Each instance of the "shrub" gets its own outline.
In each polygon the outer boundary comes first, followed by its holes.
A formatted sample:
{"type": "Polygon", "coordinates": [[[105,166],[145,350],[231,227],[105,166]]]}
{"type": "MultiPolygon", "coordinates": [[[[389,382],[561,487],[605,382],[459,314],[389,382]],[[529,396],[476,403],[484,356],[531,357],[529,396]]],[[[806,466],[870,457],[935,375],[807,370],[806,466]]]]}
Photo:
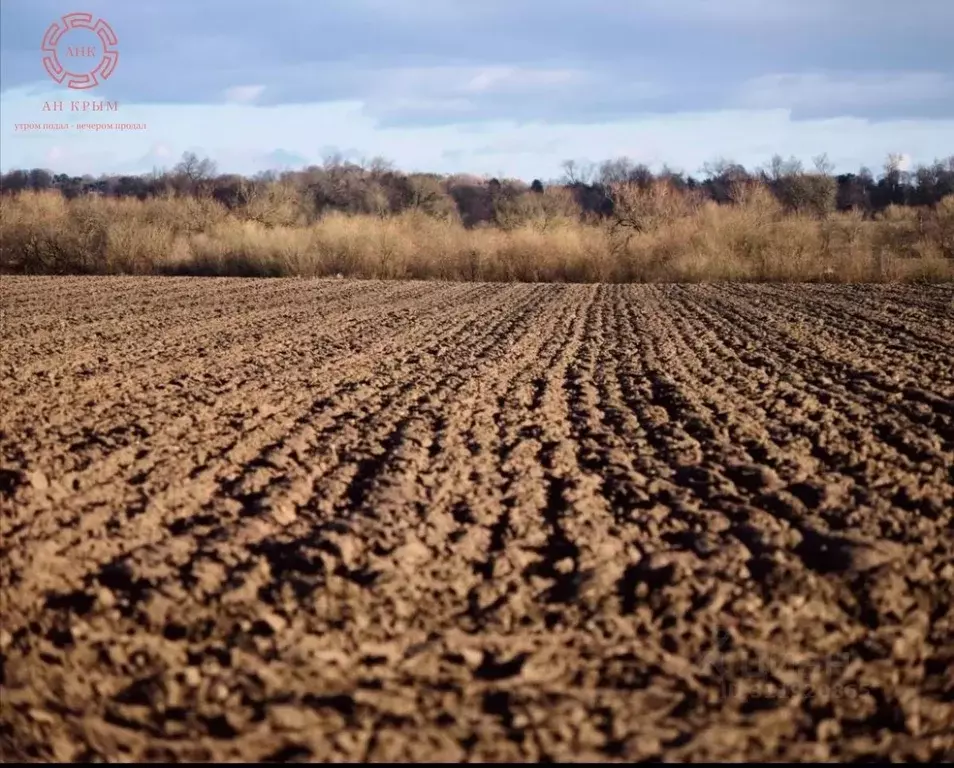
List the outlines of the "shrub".
{"type": "Polygon", "coordinates": [[[316,220],[303,211],[300,190],[286,181],[265,180],[231,209],[211,198],[180,197],[173,193],[142,201],[87,195],[68,200],[55,191],[28,192],[0,198],[0,270],[23,273],[162,273],[263,276],[339,274],[371,278],[434,278],[455,280],[624,281],[770,280],[774,281],[947,280],[954,278],[954,195],[929,208],[890,207],[872,221],[857,211],[818,216],[816,211],[789,212],[764,183],[739,178],[725,186],[731,205],[708,201],[667,181],[618,183],[610,187],[612,213],[607,220],[582,218],[573,190],[561,187],[534,192],[509,183],[488,186],[499,227],[483,223],[468,227],[457,216],[444,189],[433,177],[419,176],[401,213],[353,214],[330,210],[316,220]]]}

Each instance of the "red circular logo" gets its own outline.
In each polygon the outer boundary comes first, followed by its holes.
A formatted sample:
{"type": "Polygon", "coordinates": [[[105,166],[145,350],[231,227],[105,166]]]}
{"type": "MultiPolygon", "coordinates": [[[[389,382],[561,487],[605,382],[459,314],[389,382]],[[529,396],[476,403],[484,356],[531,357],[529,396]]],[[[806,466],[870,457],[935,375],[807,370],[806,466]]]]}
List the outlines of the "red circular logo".
{"type": "MultiPolygon", "coordinates": [[[[59,20],[51,24],[44,35],[42,47],[44,68],[53,80],[58,83],[65,83],[70,89],[88,89],[99,85],[101,81],[109,78],[117,66],[119,53],[116,49],[118,40],[113,30],[107,22],[88,13],[77,12],[65,15],[59,20]],[[95,66],[90,70],[82,72],[71,71],[62,65],[58,53],[57,47],[67,33],[79,29],[91,30],[102,43],[102,51],[95,66]]],[[[95,58],[95,49],[91,46],[76,46],[75,58],[88,57],[95,58]]]]}

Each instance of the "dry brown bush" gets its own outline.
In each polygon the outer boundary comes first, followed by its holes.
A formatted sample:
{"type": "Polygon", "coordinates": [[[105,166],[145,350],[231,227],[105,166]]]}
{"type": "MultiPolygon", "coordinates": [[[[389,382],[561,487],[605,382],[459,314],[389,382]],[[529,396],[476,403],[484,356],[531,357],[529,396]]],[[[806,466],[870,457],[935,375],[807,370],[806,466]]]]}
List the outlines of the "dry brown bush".
{"type": "Polygon", "coordinates": [[[495,219],[498,226],[505,231],[511,231],[524,227],[529,227],[542,232],[556,228],[574,225],[580,221],[581,211],[571,191],[562,187],[549,187],[540,192],[525,191],[511,196],[501,196],[494,204],[495,219]]]}
{"type": "Polygon", "coordinates": [[[440,214],[449,199],[422,185],[421,204],[396,215],[328,213],[314,222],[298,207],[299,194],[276,181],[232,211],[209,198],[167,196],[143,201],[87,196],[68,201],[55,192],[26,193],[0,199],[0,271],[24,273],[164,273],[235,275],[342,275],[372,278],[435,278],[453,280],[610,282],[750,280],[785,281],[954,280],[954,195],[932,209],[890,208],[873,221],[856,214],[789,213],[770,191],[755,182],[739,181],[728,189],[734,204],[705,203],[660,181],[649,186],[627,183],[613,187],[614,215],[607,221],[582,220],[572,196],[562,189],[511,193],[501,210],[506,225],[465,228],[457,217],[440,214]]]}

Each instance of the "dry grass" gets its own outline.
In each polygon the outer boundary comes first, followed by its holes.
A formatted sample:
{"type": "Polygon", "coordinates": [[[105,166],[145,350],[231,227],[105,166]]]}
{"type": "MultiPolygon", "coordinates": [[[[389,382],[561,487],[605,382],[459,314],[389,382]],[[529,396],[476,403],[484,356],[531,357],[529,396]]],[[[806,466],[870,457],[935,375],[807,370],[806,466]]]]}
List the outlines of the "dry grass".
{"type": "Polygon", "coordinates": [[[230,212],[213,201],[191,198],[160,198],[146,201],[84,197],[67,202],[57,193],[28,193],[0,199],[0,271],[26,273],[169,273],[211,275],[280,276],[284,275],[503,281],[619,282],[640,281],[941,281],[954,279],[954,197],[945,198],[935,209],[891,208],[873,222],[853,213],[822,216],[786,213],[768,190],[755,186],[735,190],[736,204],[722,206],[676,195],[658,184],[646,190],[617,190],[617,216],[605,222],[581,222],[567,199],[556,191],[547,197],[519,201],[506,210],[505,226],[466,228],[452,217],[437,217],[419,210],[392,216],[351,216],[332,214],[310,223],[275,189],[273,197],[255,200],[244,210],[230,212]]]}

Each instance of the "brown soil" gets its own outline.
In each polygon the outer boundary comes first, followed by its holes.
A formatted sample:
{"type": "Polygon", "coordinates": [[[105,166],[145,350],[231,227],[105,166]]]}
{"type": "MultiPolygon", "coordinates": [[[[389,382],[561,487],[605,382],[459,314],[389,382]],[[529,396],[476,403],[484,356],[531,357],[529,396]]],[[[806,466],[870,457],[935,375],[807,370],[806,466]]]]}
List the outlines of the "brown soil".
{"type": "Polygon", "coordinates": [[[954,758],[954,286],[559,286],[283,280],[4,277],[0,452],[2,602],[0,748],[5,759],[489,760],[954,758]]]}

